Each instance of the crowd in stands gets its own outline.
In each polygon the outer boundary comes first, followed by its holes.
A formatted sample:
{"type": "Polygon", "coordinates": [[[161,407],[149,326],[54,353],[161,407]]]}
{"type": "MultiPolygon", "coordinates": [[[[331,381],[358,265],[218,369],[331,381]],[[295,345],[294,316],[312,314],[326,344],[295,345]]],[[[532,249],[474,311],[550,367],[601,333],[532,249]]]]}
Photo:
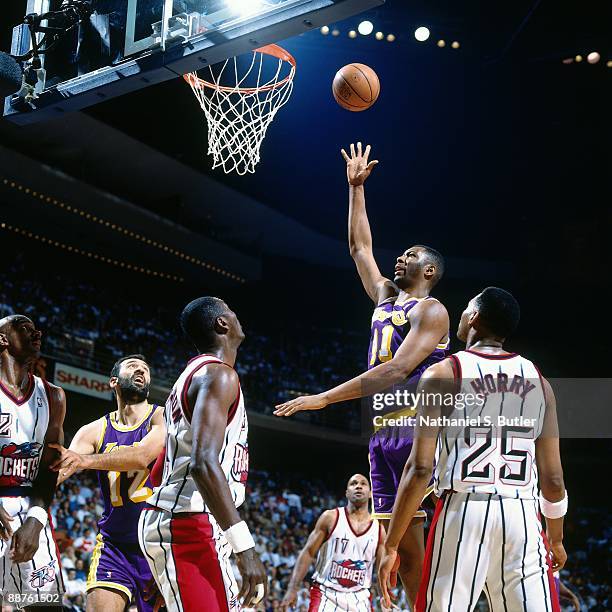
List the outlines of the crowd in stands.
{"type": "MultiPolygon", "coordinates": [[[[345,504],[342,482],[334,492],[322,482],[306,480],[295,475],[250,471],[246,500],[241,512],[253,532],[258,552],[265,566],[269,580],[269,593],[260,610],[270,612],[278,610],[298,555],[322,510],[345,504]]],[[[84,611],[86,578],[97,532],[96,522],[102,512],[102,503],[94,473],[83,473],[73,477],[60,486],[52,513],[61,554],[62,568],[66,588],[65,605],[76,612],[84,611]]],[[[562,579],[578,596],[582,611],[602,612],[612,609],[612,595],[608,579],[610,572],[609,550],[612,531],[608,512],[601,510],[579,510],[574,515],[580,517],[578,521],[567,523],[566,546],[570,554],[567,568],[562,573],[562,579]]],[[[298,593],[297,612],[307,612],[309,600],[308,578],[298,593]]],[[[408,612],[409,608],[402,590],[398,590],[396,604],[399,611],[408,612]]],[[[488,609],[484,598],[477,609],[484,611],[488,609]]],[[[376,594],[374,600],[375,611],[381,609],[376,594]]],[[[563,605],[563,611],[575,610],[571,605],[563,605]]]]}
{"type": "MultiPolygon", "coordinates": [[[[151,364],[154,381],[170,385],[194,351],[181,337],[176,321],[176,313],[165,312],[153,299],[136,302],[100,290],[93,284],[26,274],[21,264],[16,263],[0,274],[0,317],[15,313],[28,314],[44,332],[43,349],[50,355],[76,359],[73,364],[107,374],[116,358],[128,353],[144,353],[151,364]]],[[[339,331],[307,328],[296,324],[291,334],[282,335],[272,329],[263,334],[247,329],[247,340],[241,349],[237,366],[250,410],[270,414],[275,404],[296,394],[315,393],[352,377],[364,367],[367,333],[358,337],[339,331]]],[[[323,510],[344,503],[342,482],[335,493],[321,482],[305,481],[296,476],[251,472],[246,501],[242,512],[254,532],[258,550],[270,576],[269,594],[265,603],[266,612],[278,610],[297,556],[316,520],[323,510]]],[[[72,478],[60,487],[52,513],[57,530],[66,587],[66,605],[76,612],[85,610],[85,582],[102,509],[100,495],[94,475],[87,473],[72,478]]],[[[609,556],[612,529],[608,511],[592,509],[575,510],[565,530],[569,560],[561,578],[579,597],[582,610],[603,611],[612,609],[611,570],[609,556]]],[[[304,412],[299,417],[330,426],[341,423],[343,428],[358,431],[360,426],[359,411],[348,405],[346,410],[304,412]]],[[[297,611],[307,612],[309,597],[306,583],[299,593],[297,611]]],[[[398,610],[409,610],[403,595],[399,590],[398,610]]],[[[478,609],[487,610],[485,603],[478,609]]]]}
{"type": "MultiPolygon", "coordinates": [[[[120,293],[101,292],[95,285],[69,279],[36,276],[34,271],[24,272],[23,264],[14,263],[12,267],[0,274],[0,317],[16,313],[28,315],[44,333],[43,352],[87,369],[106,374],[116,359],[126,354],[143,353],[152,365],[153,383],[170,388],[194,351],[179,331],[176,313],[165,310],[153,299],[136,302],[122,298],[120,293]]],[[[367,335],[358,337],[339,330],[320,330],[297,324],[288,334],[269,329],[265,334],[249,329],[236,365],[250,410],[271,414],[275,405],[297,395],[320,392],[353,377],[363,369],[367,350],[367,335]]],[[[339,410],[303,413],[298,418],[317,424],[342,427],[356,432],[360,430],[359,404],[353,404],[339,410]]]]}

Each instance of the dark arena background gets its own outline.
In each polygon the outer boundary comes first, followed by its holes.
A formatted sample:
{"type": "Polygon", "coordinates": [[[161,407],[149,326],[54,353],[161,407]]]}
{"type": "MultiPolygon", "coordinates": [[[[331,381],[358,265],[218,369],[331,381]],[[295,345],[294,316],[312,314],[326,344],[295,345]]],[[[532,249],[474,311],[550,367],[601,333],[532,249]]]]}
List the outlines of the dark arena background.
{"type": "MultiPolygon", "coordinates": [[[[352,142],[370,143],[379,164],[365,186],[376,257],[383,274],[392,274],[395,258],[413,243],[431,245],[446,256],[446,276],[434,292],[451,314],[451,351],[461,350],[455,331],[466,302],[487,285],[511,290],[521,304],[521,323],[507,349],[527,355],[549,379],[607,378],[612,366],[609,352],[611,199],[612,13],[607,1],[436,2],[389,0],[385,4],[280,42],[297,60],[293,95],[268,129],[255,175],[238,176],[211,169],[205,118],[184,80],[176,78],[71,112],[62,111],[34,123],[0,119],[0,315],[27,314],[43,332],[43,352],[35,372],[66,389],[66,437],[68,442],[80,426],[114,409],[107,382],[112,364],[122,354],[143,353],[152,365],[152,400],[162,405],[175,379],[195,352],[179,330],[178,316],[186,302],[201,295],[221,296],[239,316],[247,335],[236,360],[249,416],[250,475],[244,512],[269,573],[271,590],[261,609],[278,610],[296,558],[321,511],[344,502],[345,483],[352,473],[368,473],[367,431],[359,402],[343,403],[282,420],[272,414],[275,404],[300,395],[321,392],[365,370],[372,308],[356,274],[347,243],[347,195],[345,165],[339,153],[352,142]],[[379,100],[366,112],[349,113],[334,102],[330,86],[337,69],[354,61],[376,69],[382,86],[379,100]],[[418,26],[428,26],[430,39],[419,43],[413,34],[418,26]],[[356,30],[364,19],[374,23],[374,32],[365,36],[356,30]]],[[[575,604],[565,599],[562,610],[612,610],[610,546],[609,438],[560,440],[569,504],[564,532],[568,560],[560,580],[576,594],[575,604]]],[[[90,562],[101,505],[94,472],[83,472],[60,486],[53,510],[67,588],[65,608],[85,610],[85,576],[90,562]]],[[[10,52],[13,26],[23,22],[27,2],[12,0],[0,8],[0,50],[10,52]]],[[[308,610],[307,588],[300,590],[297,610],[308,610]]],[[[410,609],[400,592],[398,609],[410,609]]]]}

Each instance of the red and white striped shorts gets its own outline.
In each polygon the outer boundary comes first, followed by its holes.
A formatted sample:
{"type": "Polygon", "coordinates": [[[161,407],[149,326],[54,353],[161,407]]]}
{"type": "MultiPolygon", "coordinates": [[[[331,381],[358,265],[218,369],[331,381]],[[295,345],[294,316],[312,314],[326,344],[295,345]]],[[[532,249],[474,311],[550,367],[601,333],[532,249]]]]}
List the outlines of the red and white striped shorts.
{"type": "Polygon", "coordinates": [[[173,514],[159,509],[146,509],[141,514],[139,522],[139,538],[140,544],[164,599],[169,612],[238,612],[241,608],[238,599],[238,587],[230,563],[231,548],[213,516],[207,513],[183,513],[173,514]]]}

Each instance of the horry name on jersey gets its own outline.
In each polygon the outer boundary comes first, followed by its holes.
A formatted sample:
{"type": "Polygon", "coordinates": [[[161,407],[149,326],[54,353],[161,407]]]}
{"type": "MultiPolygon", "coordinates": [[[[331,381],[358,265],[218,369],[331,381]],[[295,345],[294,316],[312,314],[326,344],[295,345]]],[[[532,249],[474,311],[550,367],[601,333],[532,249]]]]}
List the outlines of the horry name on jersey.
{"type": "Polygon", "coordinates": [[[536,388],[536,385],[532,382],[519,375],[514,375],[511,381],[509,381],[509,375],[504,373],[500,372],[495,376],[487,373],[484,377],[475,379],[469,382],[477,395],[484,396],[496,393],[514,393],[524,399],[529,392],[536,388]]]}

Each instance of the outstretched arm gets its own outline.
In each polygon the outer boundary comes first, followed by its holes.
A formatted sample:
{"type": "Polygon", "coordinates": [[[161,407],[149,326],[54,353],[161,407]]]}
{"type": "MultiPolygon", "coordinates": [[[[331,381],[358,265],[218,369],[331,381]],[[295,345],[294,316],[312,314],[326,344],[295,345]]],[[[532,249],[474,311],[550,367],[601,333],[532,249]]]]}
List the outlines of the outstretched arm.
{"type": "Polygon", "coordinates": [[[57,484],[62,482],[75,473],[88,469],[111,471],[126,471],[146,469],[157,458],[164,448],[165,436],[165,425],[163,415],[163,407],[158,407],[151,419],[151,427],[149,433],[137,444],[130,447],[118,448],[109,453],[96,453],[98,440],[102,432],[103,422],[98,420],[83,427],[78,431],[68,450],[60,445],[53,445],[60,453],[59,459],[52,464],[51,469],[61,472],[57,484]]]}
{"type": "Polygon", "coordinates": [[[448,314],[444,306],[436,300],[425,300],[410,311],[411,329],[393,358],[350,380],[330,390],[317,395],[300,397],[276,406],[275,416],[289,416],[299,411],[320,409],[330,404],[366,396],[388,389],[393,385],[404,381],[417,366],[434,351],[436,347],[447,335],[449,324],[448,314]]]}
{"type": "Polygon", "coordinates": [[[48,519],[48,511],[53,499],[56,486],[57,474],[51,470],[49,466],[57,457],[57,451],[52,447],[57,443],[61,444],[64,440],[63,426],[66,409],[66,403],[64,391],[60,388],[47,383],[50,397],[49,406],[49,420],[41,459],[37,475],[33,483],[30,498],[30,510],[28,510],[28,517],[12,537],[10,555],[14,562],[19,563],[30,561],[38,549],[40,532],[46,524],[48,519]],[[40,519],[30,515],[30,511],[38,514],[40,519]]]}
{"type": "Polygon", "coordinates": [[[347,164],[347,177],[349,185],[349,205],[348,236],[350,253],[356,265],[358,273],[365,289],[370,298],[377,304],[388,297],[397,293],[397,289],[390,280],[382,276],[373,255],[371,232],[366,210],[364,184],[378,160],[368,161],[371,148],[369,144],[362,153],[362,143],[358,142],[356,151],[354,144],[350,145],[351,157],[342,149],[342,154],[347,164]]]}
{"type": "Polygon", "coordinates": [[[309,569],[317,555],[321,546],[329,536],[336,518],[336,510],[326,510],[319,518],[304,547],[301,551],[298,557],[290,579],[287,591],[281,605],[281,610],[286,610],[290,607],[295,606],[298,591],[309,569]]]}
{"type": "MultiPolygon", "coordinates": [[[[538,470],[541,495],[545,500],[552,503],[561,502],[566,496],[559,446],[559,437],[556,407],[556,400],[551,385],[546,379],[542,379],[546,401],[546,409],[542,431],[536,442],[536,462],[538,470]]],[[[563,536],[564,516],[557,518],[546,518],[547,534],[553,559],[553,570],[558,572],[563,566],[568,558],[563,545],[563,536]]]]}

